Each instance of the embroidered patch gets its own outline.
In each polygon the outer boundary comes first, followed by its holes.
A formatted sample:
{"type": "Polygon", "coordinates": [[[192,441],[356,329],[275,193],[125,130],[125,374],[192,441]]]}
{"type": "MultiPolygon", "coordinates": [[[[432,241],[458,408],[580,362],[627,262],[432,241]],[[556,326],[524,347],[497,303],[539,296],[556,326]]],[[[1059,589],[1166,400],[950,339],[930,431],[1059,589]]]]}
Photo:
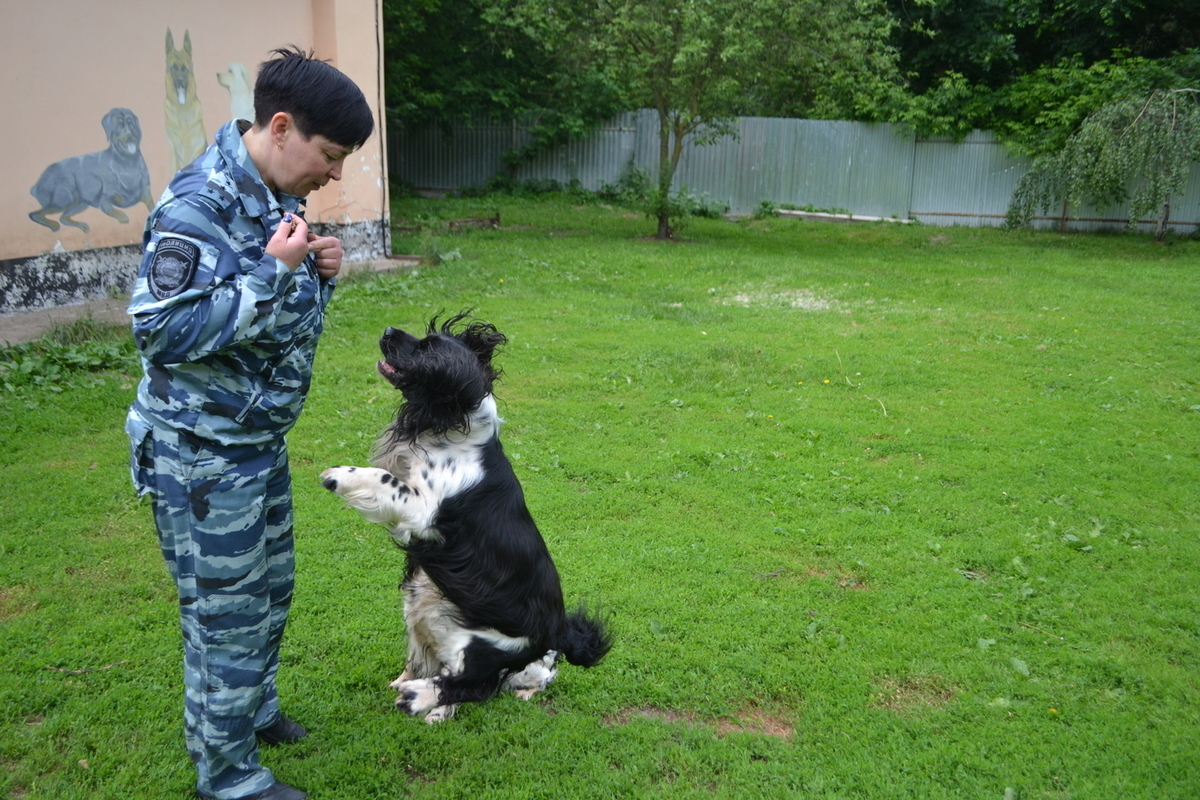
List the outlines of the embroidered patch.
{"type": "Polygon", "coordinates": [[[155,298],[160,300],[177,295],[185,289],[191,282],[200,260],[200,250],[195,244],[181,239],[164,237],[158,241],[153,259],[150,265],[148,279],[150,289],[155,298]]]}

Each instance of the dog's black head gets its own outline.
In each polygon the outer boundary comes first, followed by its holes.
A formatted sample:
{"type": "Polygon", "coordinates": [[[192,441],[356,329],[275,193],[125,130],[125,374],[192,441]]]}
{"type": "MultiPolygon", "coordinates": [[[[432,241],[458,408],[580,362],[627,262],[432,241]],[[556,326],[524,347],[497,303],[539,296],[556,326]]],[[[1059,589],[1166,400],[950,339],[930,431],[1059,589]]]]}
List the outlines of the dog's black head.
{"type": "Polygon", "coordinates": [[[131,110],[124,108],[113,108],[102,119],[102,126],[111,149],[123,156],[132,156],[138,152],[142,135],[138,118],[131,110]]]}
{"type": "Polygon", "coordinates": [[[491,391],[500,372],[492,366],[491,359],[496,349],[507,340],[492,324],[472,319],[464,312],[450,318],[439,326],[436,315],[429,323],[423,339],[395,328],[388,328],[379,342],[383,357],[378,363],[379,373],[403,393],[405,401],[398,414],[392,433],[400,438],[413,438],[420,432],[443,434],[451,430],[468,430],[470,416],[491,391]]]}

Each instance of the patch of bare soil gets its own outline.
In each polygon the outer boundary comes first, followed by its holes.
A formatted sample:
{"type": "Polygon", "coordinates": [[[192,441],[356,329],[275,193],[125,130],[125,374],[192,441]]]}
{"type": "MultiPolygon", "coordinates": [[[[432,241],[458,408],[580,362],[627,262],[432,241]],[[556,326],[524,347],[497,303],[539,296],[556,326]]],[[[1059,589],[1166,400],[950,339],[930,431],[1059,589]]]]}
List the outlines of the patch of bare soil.
{"type": "Polygon", "coordinates": [[[956,698],[957,694],[953,687],[946,684],[944,679],[939,673],[925,676],[909,676],[898,678],[884,678],[878,682],[872,705],[898,713],[906,712],[924,708],[936,708],[946,706],[956,698]]]}
{"type": "Polygon", "coordinates": [[[741,710],[735,718],[723,718],[707,724],[691,712],[680,712],[647,706],[642,708],[628,709],[604,718],[604,724],[611,726],[626,725],[637,719],[648,719],[669,723],[711,728],[717,738],[721,738],[732,733],[749,733],[791,739],[794,734],[794,728],[784,720],[757,708],[748,708],[741,710]]]}
{"type": "Polygon", "coordinates": [[[0,587],[0,621],[8,621],[34,609],[39,604],[33,598],[33,590],[29,587],[21,585],[0,587]]]}

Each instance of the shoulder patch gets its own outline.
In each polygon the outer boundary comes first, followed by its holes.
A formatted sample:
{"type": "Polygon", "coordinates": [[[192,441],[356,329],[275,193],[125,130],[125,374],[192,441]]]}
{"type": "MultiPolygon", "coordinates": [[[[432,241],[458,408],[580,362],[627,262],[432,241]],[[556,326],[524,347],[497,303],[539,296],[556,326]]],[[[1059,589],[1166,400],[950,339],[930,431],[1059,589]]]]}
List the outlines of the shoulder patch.
{"type": "Polygon", "coordinates": [[[170,237],[159,238],[148,272],[148,282],[150,290],[156,299],[162,300],[179,294],[190,284],[196,272],[200,259],[200,251],[198,246],[186,240],[170,237]]]}

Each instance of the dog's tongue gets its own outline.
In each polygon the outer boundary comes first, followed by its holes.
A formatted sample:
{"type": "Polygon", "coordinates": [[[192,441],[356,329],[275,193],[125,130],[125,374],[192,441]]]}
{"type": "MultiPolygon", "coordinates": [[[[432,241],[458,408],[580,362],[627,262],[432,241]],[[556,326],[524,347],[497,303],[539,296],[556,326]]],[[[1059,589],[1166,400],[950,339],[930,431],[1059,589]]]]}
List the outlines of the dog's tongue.
{"type": "Polygon", "coordinates": [[[380,359],[377,363],[377,368],[382,377],[389,378],[396,374],[396,370],[384,359],[380,359]]]}

